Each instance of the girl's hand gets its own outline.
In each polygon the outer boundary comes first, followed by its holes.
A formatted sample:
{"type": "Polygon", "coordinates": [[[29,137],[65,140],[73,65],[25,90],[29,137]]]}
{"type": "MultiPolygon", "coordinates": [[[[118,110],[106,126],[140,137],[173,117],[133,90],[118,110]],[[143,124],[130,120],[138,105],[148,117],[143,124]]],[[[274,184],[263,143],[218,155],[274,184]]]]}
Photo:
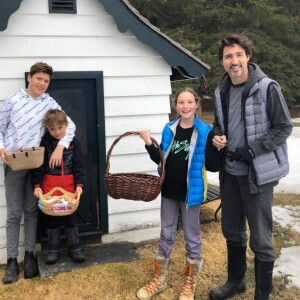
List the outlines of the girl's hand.
{"type": "Polygon", "coordinates": [[[227,146],[227,139],[225,135],[220,136],[216,135],[215,135],[212,141],[213,141],[213,145],[218,149],[222,149],[227,146]]]}
{"type": "Polygon", "coordinates": [[[150,146],[152,143],[151,136],[150,138],[150,133],[149,129],[140,129],[139,132],[140,137],[142,138],[147,146],[150,146]]]}
{"type": "Polygon", "coordinates": [[[42,189],[40,187],[36,187],[34,190],[34,196],[37,198],[39,198],[39,194],[43,194],[42,189]]]}
{"type": "Polygon", "coordinates": [[[49,163],[49,167],[52,169],[57,166],[60,166],[62,162],[62,158],[63,154],[64,146],[60,145],[57,145],[57,146],[53,152],[50,159],[49,163]]]}

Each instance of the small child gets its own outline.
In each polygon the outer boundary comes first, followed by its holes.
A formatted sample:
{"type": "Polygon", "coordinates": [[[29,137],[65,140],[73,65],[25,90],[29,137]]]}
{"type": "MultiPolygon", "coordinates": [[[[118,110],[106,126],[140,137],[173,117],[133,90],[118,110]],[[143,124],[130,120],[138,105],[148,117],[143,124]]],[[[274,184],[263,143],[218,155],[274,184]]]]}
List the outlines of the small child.
{"type": "MultiPolygon", "coordinates": [[[[38,198],[40,193],[47,193],[54,187],[58,186],[69,192],[75,193],[78,198],[82,192],[85,176],[85,169],[83,157],[79,141],[74,137],[69,147],[64,149],[63,154],[62,166],[51,166],[49,163],[50,158],[60,139],[64,136],[67,129],[68,123],[66,114],[62,111],[57,109],[52,109],[47,112],[43,120],[43,125],[47,130],[41,142],[41,146],[45,147],[44,161],[43,165],[32,172],[32,184],[34,188],[34,195],[38,198]]],[[[68,248],[68,253],[73,262],[78,263],[84,262],[85,258],[82,253],[79,241],[78,229],[75,223],[75,214],[64,216],[52,216],[44,214],[47,230],[49,250],[46,260],[46,264],[55,264],[59,258],[60,242],[60,227],[64,225],[65,231],[66,241],[68,248]]]]}

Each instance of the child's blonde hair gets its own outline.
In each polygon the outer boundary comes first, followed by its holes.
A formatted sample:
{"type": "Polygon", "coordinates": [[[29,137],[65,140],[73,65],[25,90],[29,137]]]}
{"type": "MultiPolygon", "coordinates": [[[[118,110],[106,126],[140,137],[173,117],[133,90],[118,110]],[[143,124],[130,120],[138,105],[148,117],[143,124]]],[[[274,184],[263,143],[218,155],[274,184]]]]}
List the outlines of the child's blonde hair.
{"type": "Polygon", "coordinates": [[[46,128],[50,128],[54,126],[65,125],[69,124],[68,123],[67,116],[64,111],[57,109],[50,109],[46,114],[43,119],[42,121],[42,125],[46,128]]]}
{"type": "Polygon", "coordinates": [[[194,97],[197,104],[198,102],[199,106],[201,105],[201,101],[200,97],[194,89],[189,87],[185,87],[183,88],[176,93],[174,103],[175,101],[175,105],[177,105],[178,98],[180,94],[184,92],[188,92],[192,94],[194,97]]]}

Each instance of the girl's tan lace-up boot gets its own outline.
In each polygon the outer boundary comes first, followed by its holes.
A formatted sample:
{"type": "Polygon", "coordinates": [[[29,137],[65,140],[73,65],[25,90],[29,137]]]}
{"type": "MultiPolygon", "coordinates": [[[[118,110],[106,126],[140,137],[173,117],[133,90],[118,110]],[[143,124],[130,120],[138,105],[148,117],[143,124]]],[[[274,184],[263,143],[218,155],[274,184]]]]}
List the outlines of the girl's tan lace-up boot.
{"type": "Polygon", "coordinates": [[[147,300],[151,299],[154,295],[166,289],[167,285],[167,277],[171,261],[171,260],[158,255],[156,255],[154,259],[154,264],[155,272],[154,277],[151,282],[146,285],[140,289],[137,293],[137,297],[141,300],[147,300]]]}
{"type": "Polygon", "coordinates": [[[181,289],[179,300],[194,300],[194,296],[196,288],[197,282],[197,276],[200,268],[199,265],[199,261],[195,260],[193,260],[187,257],[186,264],[182,270],[182,274],[185,274],[185,279],[184,284],[181,289]]]}

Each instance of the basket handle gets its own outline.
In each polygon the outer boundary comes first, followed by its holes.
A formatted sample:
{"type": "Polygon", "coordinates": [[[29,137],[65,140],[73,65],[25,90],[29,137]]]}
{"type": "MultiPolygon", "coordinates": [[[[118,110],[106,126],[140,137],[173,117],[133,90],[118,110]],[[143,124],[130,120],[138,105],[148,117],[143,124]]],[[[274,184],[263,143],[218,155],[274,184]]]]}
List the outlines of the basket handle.
{"type": "MultiPolygon", "coordinates": [[[[107,154],[106,163],[106,171],[105,175],[109,174],[110,164],[110,157],[113,149],[118,142],[124,137],[131,135],[139,135],[139,132],[137,131],[128,131],[121,135],[114,141],[109,150],[107,154]]],[[[161,172],[160,176],[163,180],[164,179],[165,173],[165,165],[163,155],[160,146],[156,140],[152,137],[150,135],[151,140],[155,145],[158,149],[161,162],[161,172]]]]}
{"type": "MultiPolygon", "coordinates": [[[[72,203],[75,203],[79,201],[81,194],[79,194],[77,198],[73,199],[72,200],[73,194],[73,193],[68,192],[62,188],[60,187],[53,187],[48,193],[43,195],[44,194],[39,193],[39,197],[42,202],[48,204],[56,203],[56,202],[60,201],[60,199],[56,199],[48,200],[43,197],[46,195],[52,195],[55,191],[59,191],[64,194],[66,194],[72,199],[68,200],[72,203]]],[[[58,197],[62,197],[60,196],[55,196],[58,197]]]]}

